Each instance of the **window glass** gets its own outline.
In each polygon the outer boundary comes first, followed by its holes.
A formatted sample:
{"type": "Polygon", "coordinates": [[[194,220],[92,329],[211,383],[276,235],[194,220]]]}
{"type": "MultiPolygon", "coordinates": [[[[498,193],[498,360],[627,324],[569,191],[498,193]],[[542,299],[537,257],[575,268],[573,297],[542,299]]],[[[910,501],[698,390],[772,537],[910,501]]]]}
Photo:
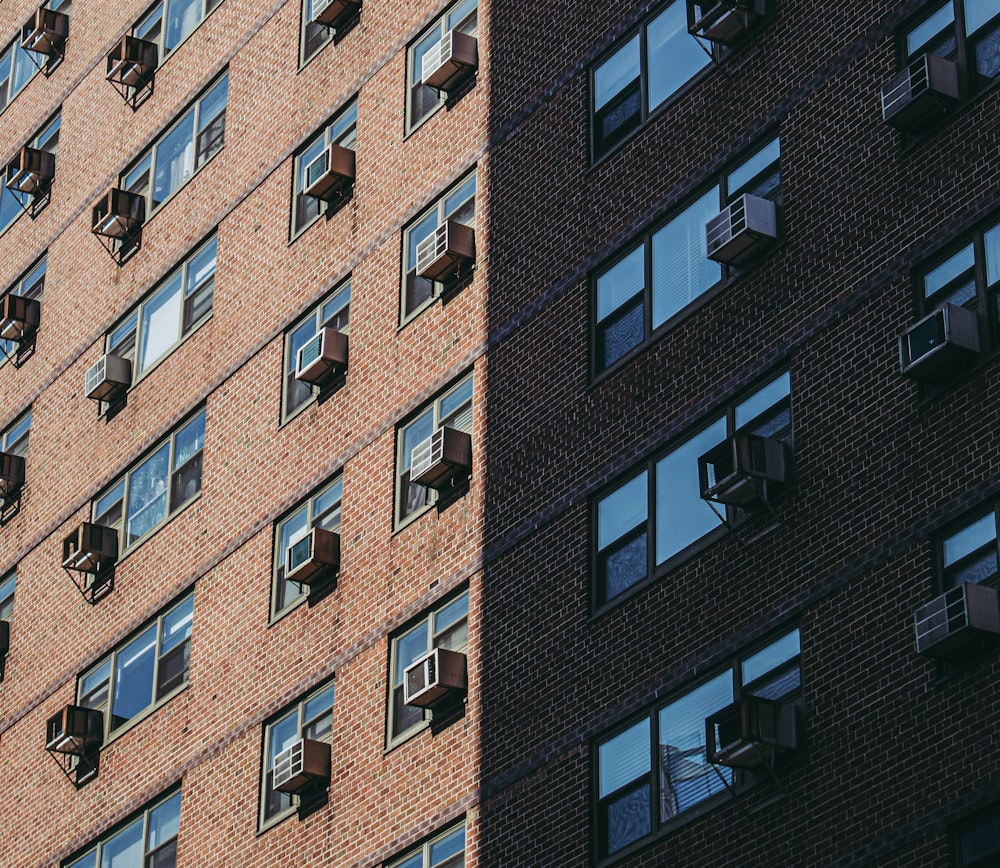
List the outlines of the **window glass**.
{"type": "Polygon", "coordinates": [[[987,285],[992,285],[1000,281],[1000,224],[985,232],[984,239],[987,268],[987,285]]]}
{"type": "Polygon", "coordinates": [[[743,188],[756,176],[773,164],[777,164],[780,159],[780,140],[776,138],[750,157],[727,176],[727,189],[732,193],[743,188]]]}
{"type": "Polygon", "coordinates": [[[600,778],[600,790],[599,794],[602,798],[619,789],[642,775],[648,774],[650,767],[649,736],[649,719],[645,718],[638,723],[600,745],[599,752],[600,778]]]}
{"type": "Polygon", "coordinates": [[[679,2],[674,2],[647,24],[648,106],[651,111],[677,91],[700,70],[710,64],[710,58],[687,31],[687,19],[686,4],[679,2]]]}
{"type": "Polygon", "coordinates": [[[743,427],[791,394],[790,372],[786,371],[756,392],[747,400],[736,405],[735,412],[735,423],[737,428],[743,427]]]}
{"type": "Polygon", "coordinates": [[[925,275],[924,280],[925,295],[930,296],[952,281],[961,274],[975,265],[974,247],[970,244],[925,275]]]}
{"type": "Polygon", "coordinates": [[[465,847],[465,825],[464,821],[457,827],[449,830],[388,864],[388,868],[460,868],[465,865],[464,853],[465,847]]]}
{"type": "Polygon", "coordinates": [[[16,574],[12,573],[0,580],[0,620],[9,621],[12,615],[16,580],[16,574]]]}
{"type": "Polygon", "coordinates": [[[27,452],[31,418],[31,410],[29,409],[8,428],[0,433],[0,451],[6,452],[24,457],[27,452]]]}
{"type": "Polygon", "coordinates": [[[614,96],[640,75],[640,38],[638,33],[597,68],[594,73],[595,108],[600,109],[614,96]]]}
{"type": "Polygon", "coordinates": [[[765,674],[798,655],[800,650],[800,631],[796,629],[760,651],[748,657],[742,661],[742,683],[747,684],[755,681],[765,674]]]}
{"type": "Polygon", "coordinates": [[[996,15],[1000,14],[1000,0],[963,0],[965,15],[965,25],[967,33],[973,34],[996,15]]]}
{"type": "Polygon", "coordinates": [[[946,589],[966,582],[995,584],[1000,568],[998,561],[997,528],[995,510],[976,520],[941,540],[941,564],[943,568],[942,584],[946,589]]]}
{"type": "Polygon", "coordinates": [[[464,0],[454,6],[433,24],[429,30],[410,46],[407,57],[407,78],[408,90],[407,113],[407,131],[414,129],[444,103],[445,95],[421,82],[423,57],[452,29],[473,36],[477,35],[477,0],[464,0]]]}
{"type": "Polygon", "coordinates": [[[179,826],[181,793],[177,792],[145,811],[122,827],[104,836],[83,855],[66,863],[68,868],[174,868],[176,857],[176,842],[179,826]]]}
{"type": "Polygon", "coordinates": [[[944,4],[914,28],[908,32],[906,38],[908,56],[916,53],[927,43],[947,27],[951,26],[954,21],[954,11],[951,0],[944,4]]]}

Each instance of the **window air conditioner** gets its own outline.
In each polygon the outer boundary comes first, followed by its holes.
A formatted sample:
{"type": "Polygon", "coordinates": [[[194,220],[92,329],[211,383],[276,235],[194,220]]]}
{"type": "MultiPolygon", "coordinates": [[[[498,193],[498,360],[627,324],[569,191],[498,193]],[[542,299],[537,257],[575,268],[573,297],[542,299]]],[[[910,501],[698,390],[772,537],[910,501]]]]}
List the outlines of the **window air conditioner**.
{"type": "Polygon", "coordinates": [[[688,31],[694,36],[726,46],[736,45],[746,38],[751,28],[764,18],[767,11],[767,0],[687,0],[688,31]]]}
{"type": "Polygon", "coordinates": [[[322,201],[331,201],[355,180],[355,151],[332,142],[324,151],[307,165],[304,172],[305,178],[304,194],[322,201]]]}
{"type": "Polygon", "coordinates": [[[780,483],[786,480],[787,446],[775,438],[760,436],[746,431],[737,433],[698,458],[698,469],[701,495],[702,499],[735,506],[747,506],[760,500],[760,485],[753,480],[780,483]]]}
{"type": "MultiPolygon", "coordinates": [[[[8,655],[10,648],[10,623],[6,620],[0,620],[0,660],[8,655]]],[[[2,667],[0,667],[0,680],[2,680],[2,667]]]]}
{"type": "Polygon", "coordinates": [[[964,583],[949,590],[914,612],[914,621],[916,649],[919,653],[934,657],[960,656],[970,644],[974,644],[984,639],[997,639],[1000,632],[1000,603],[997,590],[988,586],[971,583],[964,583]]]}
{"type": "Polygon", "coordinates": [[[334,573],[340,568],[340,533],[318,528],[313,528],[306,535],[289,545],[285,552],[285,579],[308,585],[322,575],[334,573]]]}
{"type": "Polygon", "coordinates": [[[55,155],[46,151],[25,146],[6,168],[5,184],[9,190],[32,195],[45,190],[53,181],[55,170],[55,155]]]}
{"type": "Polygon", "coordinates": [[[17,493],[25,482],[25,461],[22,456],[6,452],[0,452],[0,498],[7,498],[17,493]]]}
{"type": "Polygon", "coordinates": [[[744,194],[733,202],[705,225],[707,258],[720,263],[733,266],[742,266],[753,258],[777,238],[777,210],[774,202],[751,194],[744,194]]]}
{"type": "Polygon", "coordinates": [[[22,48],[40,53],[49,57],[58,56],[61,52],[68,35],[69,19],[66,14],[44,8],[40,8],[31,16],[22,28],[21,39],[22,48]]]}
{"type": "Polygon", "coordinates": [[[275,759],[273,770],[273,789],[292,795],[300,795],[328,784],[330,780],[331,766],[331,744],[309,739],[301,739],[279,753],[275,759]]]}
{"type": "Polygon", "coordinates": [[[87,397],[93,400],[104,401],[110,401],[121,395],[131,385],[132,365],[130,360],[110,354],[104,354],[85,374],[85,392],[87,397]]]}
{"type": "Polygon", "coordinates": [[[795,704],[746,695],[734,703],[706,718],[706,754],[709,763],[736,768],[752,768],[768,764],[779,753],[794,751],[798,748],[798,722],[795,704]]]}
{"type": "Polygon", "coordinates": [[[8,293],[0,301],[0,337],[12,341],[19,341],[32,332],[38,327],[40,320],[40,303],[38,299],[32,299],[8,293]]]}
{"type": "Polygon", "coordinates": [[[107,56],[107,66],[106,77],[109,81],[128,87],[139,88],[148,83],[158,64],[158,48],[155,43],[126,34],[122,38],[107,56]]]}
{"type": "Polygon", "coordinates": [[[430,437],[414,446],[411,452],[410,482],[440,491],[446,488],[455,480],[471,471],[471,437],[468,433],[444,425],[435,431],[430,437]]]}
{"type": "Polygon", "coordinates": [[[46,750],[78,756],[83,756],[101,746],[103,739],[103,715],[101,711],[78,706],[68,705],[47,721],[46,742],[46,750]]]}
{"type": "Polygon", "coordinates": [[[436,648],[428,654],[407,667],[404,673],[404,701],[406,705],[424,708],[431,708],[450,696],[460,693],[465,690],[467,685],[466,668],[466,654],[442,648],[436,648]]]}
{"type": "Polygon", "coordinates": [[[70,570],[96,574],[115,562],[118,556],[118,535],[116,529],[100,525],[84,522],[81,526],[66,537],[63,542],[63,567],[70,570]]]}
{"type": "Polygon", "coordinates": [[[430,280],[444,282],[457,277],[464,266],[472,264],[475,260],[475,234],[473,228],[450,219],[439,226],[418,244],[416,250],[416,271],[418,276],[430,280]]]}
{"type": "Polygon", "coordinates": [[[930,381],[944,378],[976,358],[980,348],[978,323],[976,313],[966,308],[948,303],[923,318],[898,338],[901,374],[930,381]]]}
{"type": "Polygon", "coordinates": [[[960,96],[958,68],[955,63],[932,54],[925,54],[916,58],[882,88],[881,97],[883,118],[886,123],[904,131],[915,132],[930,126],[957,104],[960,96]]]}
{"type": "Polygon", "coordinates": [[[338,27],[345,23],[362,5],[361,0],[316,0],[313,7],[313,23],[332,28],[338,27]]]}
{"type": "Polygon", "coordinates": [[[140,229],[145,218],[145,200],[143,196],[116,188],[111,188],[92,208],[92,232],[97,235],[118,239],[129,237],[140,229]]]}
{"type": "Polygon", "coordinates": [[[476,71],[478,63],[476,37],[454,30],[450,30],[445,36],[429,49],[422,59],[421,74],[421,82],[437,90],[451,91],[466,78],[476,71]]]}
{"type": "Polygon", "coordinates": [[[317,334],[298,350],[295,375],[297,380],[310,385],[322,386],[346,370],[348,358],[348,337],[339,331],[332,328],[321,328],[317,334]]]}

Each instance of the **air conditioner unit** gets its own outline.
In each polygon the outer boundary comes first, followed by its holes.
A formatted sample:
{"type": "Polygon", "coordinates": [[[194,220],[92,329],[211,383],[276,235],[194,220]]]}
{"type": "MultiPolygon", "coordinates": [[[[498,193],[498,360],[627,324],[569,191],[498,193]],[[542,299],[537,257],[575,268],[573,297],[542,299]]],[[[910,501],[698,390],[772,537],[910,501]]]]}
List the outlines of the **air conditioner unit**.
{"type": "Polygon", "coordinates": [[[760,482],[782,483],[786,480],[787,448],[785,444],[774,438],[743,432],[738,432],[697,459],[701,499],[736,506],[748,506],[760,500],[761,492],[760,482]]]}
{"type": "Polygon", "coordinates": [[[706,718],[706,754],[709,763],[736,768],[752,768],[769,764],[777,754],[795,751],[799,746],[797,708],[791,703],[745,695],[734,703],[706,718]]]}
{"type": "Polygon", "coordinates": [[[68,705],[47,721],[46,734],[46,750],[78,756],[83,756],[100,747],[103,741],[103,715],[101,711],[78,706],[68,705]]]}
{"type": "Polygon", "coordinates": [[[153,75],[158,64],[158,46],[153,42],[125,34],[108,55],[106,76],[107,80],[124,86],[137,88],[145,85],[153,75]]]}
{"type": "Polygon", "coordinates": [[[900,370],[902,374],[920,379],[931,381],[947,377],[957,369],[968,364],[978,356],[980,348],[978,319],[975,312],[960,306],[948,303],[923,318],[899,337],[900,370]]]}
{"type": "Polygon", "coordinates": [[[96,574],[115,562],[118,556],[118,534],[115,529],[101,525],[85,522],[81,526],[66,537],[63,542],[63,567],[70,570],[96,574]]]}
{"type": "Polygon", "coordinates": [[[476,37],[451,29],[445,36],[429,49],[422,59],[421,72],[421,82],[437,90],[450,91],[476,71],[478,64],[476,37]]]}
{"type": "Polygon", "coordinates": [[[116,188],[111,188],[92,208],[92,232],[97,235],[119,239],[131,236],[141,228],[145,218],[145,198],[140,195],[116,188]]]}
{"type": "Polygon", "coordinates": [[[40,304],[39,300],[8,293],[0,301],[0,337],[12,341],[19,341],[37,329],[40,321],[40,304]]]}
{"type": "Polygon", "coordinates": [[[949,590],[914,612],[914,623],[917,652],[934,657],[949,657],[959,655],[970,645],[986,639],[997,640],[1000,636],[1000,602],[997,590],[988,586],[971,583],[964,583],[949,590]]]}
{"type": "Polygon", "coordinates": [[[447,426],[440,427],[428,438],[414,446],[411,451],[410,482],[440,491],[446,488],[457,478],[471,471],[471,434],[447,426]]]}
{"type": "Polygon", "coordinates": [[[87,371],[85,377],[85,392],[87,397],[93,400],[104,401],[111,401],[125,391],[131,385],[132,369],[132,364],[130,360],[110,354],[105,354],[92,366],[87,371]]]}
{"type": "Polygon", "coordinates": [[[25,146],[20,151],[17,157],[7,165],[5,183],[8,189],[30,195],[36,194],[48,188],[53,180],[55,171],[55,155],[46,151],[25,146]]]}
{"type": "Polygon", "coordinates": [[[447,698],[464,691],[467,685],[466,668],[466,657],[463,653],[441,648],[436,648],[428,654],[406,668],[404,674],[404,701],[406,705],[424,708],[431,708],[447,698]]]}
{"type": "Polygon", "coordinates": [[[777,210],[774,202],[751,194],[744,194],[708,222],[705,227],[707,257],[719,263],[735,266],[741,266],[756,256],[777,238],[777,210]]]}
{"type": "Polygon", "coordinates": [[[340,558],[340,534],[319,528],[313,528],[304,536],[287,547],[285,554],[285,579],[299,583],[307,584],[314,581],[323,574],[330,574],[339,570],[340,558]]]}
{"type": "Polygon", "coordinates": [[[317,334],[298,350],[295,375],[297,380],[310,385],[322,386],[346,370],[348,358],[348,337],[339,331],[328,327],[319,329],[317,334]]]}
{"type": "Polygon", "coordinates": [[[10,647],[10,623],[6,620],[0,620],[0,659],[4,658],[9,653],[10,647]]]}
{"type": "Polygon", "coordinates": [[[416,250],[416,271],[418,276],[430,280],[443,282],[456,278],[464,266],[471,265],[475,260],[475,229],[450,219],[439,226],[418,244],[416,250]]]}
{"type": "Polygon", "coordinates": [[[6,452],[0,452],[0,498],[6,498],[18,492],[25,482],[25,460],[22,456],[6,452]]]}
{"type": "Polygon", "coordinates": [[[68,35],[69,19],[66,14],[44,8],[40,8],[31,16],[22,28],[21,37],[21,45],[23,49],[29,50],[51,57],[60,55],[68,35]]]}
{"type": "Polygon", "coordinates": [[[275,759],[273,769],[273,789],[292,795],[299,795],[329,784],[331,769],[331,748],[328,743],[307,739],[301,739],[279,753],[275,759]]]}
{"type": "Polygon", "coordinates": [[[765,17],[767,10],[766,0],[687,0],[688,31],[694,36],[725,46],[733,46],[743,41],[748,35],[750,30],[765,17]]]}
{"type": "Polygon", "coordinates": [[[881,99],[883,118],[886,123],[904,131],[915,132],[932,125],[958,103],[960,96],[958,67],[954,62],[931,54],[925,54],[916,58],[882,88],[881,99]]]}
{"type": "Polygon", "coordinates": [[[355,180],[355,151],[332,142],[326,149],[306,166],[304,173],[304,194],[322,201],[331,201],[355,180]]]}
{"type": "Polygon", "coordinates": [[[313,6],[313,23],[332,28],[338,27],[345,23],[362,5],[361,0],[316,0],[313,6]]]}

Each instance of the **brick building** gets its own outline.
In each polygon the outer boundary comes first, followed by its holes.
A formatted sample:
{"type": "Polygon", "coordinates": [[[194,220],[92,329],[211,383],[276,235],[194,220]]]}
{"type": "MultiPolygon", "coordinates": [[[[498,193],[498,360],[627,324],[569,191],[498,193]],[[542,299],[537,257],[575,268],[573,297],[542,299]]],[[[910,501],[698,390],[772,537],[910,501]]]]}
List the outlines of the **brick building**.
{"type": "Polygon", "coordinates": [[[172,0],[124,2],[8,0],[0,6],[0,198],[3,402],[0,406],[0,691],[0,865],[163,866],[990,865],[1000,852],[1000,763],[991,747],[998,720],[998,602],[1000,251],[999,0],[865,0],[819,10],[802,1],[572,3],[172,0]]]}

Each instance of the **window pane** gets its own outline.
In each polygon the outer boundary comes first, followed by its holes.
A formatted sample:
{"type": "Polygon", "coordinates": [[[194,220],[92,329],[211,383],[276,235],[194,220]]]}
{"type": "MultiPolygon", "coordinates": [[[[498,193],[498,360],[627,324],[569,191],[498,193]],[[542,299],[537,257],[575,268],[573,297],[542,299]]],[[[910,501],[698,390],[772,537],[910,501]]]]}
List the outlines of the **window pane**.
{"type": "Polygon", "coordinates": [[[420,417],[404,429],[403,433],[402,460],[402,470],[408,470],[410,466],[413,447],[430,437],[433,432],[434,424],[433,409],[427,411],[420,417]]]}
{"type": "MultiPolygon", "coordinates": [[[[329,713],[333,707],[334,701],[334,687],[332,684],[315,697],[307,701],[304,706],[303,719],[306,723],[313,721],[319,717],[329,713]]],[[[311,737],[315,738],[317,734],[313,734],[311,737]]]]}
{"type": "Polygon", "coordinates": [[[177,434],[175,440],[176,444],[175,448],[174,467],[178,467],[186,462],[197,452],[203,448],[204,440],[205,415],[202,411],[177,434]]]}
{"type": "Polygon", "coordinates": [[[946,568],[982,546],[996,539],[996,523],[994,514],[990,513],[972,524],[962,529],[943,541],[943,561],[946,568]]]}
{"type": "Polygon", "coordinates": [[[396,665],[395,680],[397,684],[402,682],[405,669],[429,651],[428,631],[428,624],[424,622],[399,638],[396,644],[396,665]]]}
{"type": "Polygon", "coordinates": [[[647,519],[648,507],[647,473],[644,471],[599,502],[598,507],[598,550],[602,549],[647,519]]]}
{"type": "Polygon", "coordinates": [[[147,850],[152,850],[178,835],[181,794],[178,793],[149,812],[149,825],[147,850]]]}
{"type": "Polygon", "coordinates": [[[134,471],[130,474],[127,510],[127,546],[149,531],[166,516],[167,498],[167,467],[169,448],[169,443],[163,446],[134,471]]]}
{"type": "Polygon", "coordinates": [[[96,850],[94,850],[84,856],[68,864],[67,868],[96,868],[97,864],[97,854],[96,850]]]}
{"type": "Polygon", "coordinates": [[[727,192],[731,195],[742,187],[771,164],[778,161],[780,156],[780,144],[779,139],[775,138],[734,170],[727,178],[727,192]]]}
{"type": "Polygon", "coordinates": [[[645,246],[641,244],[597,279],[597,318],[599,322],[645,288],[645,246]]]}
{"type": "Polygon", "coordinates": [[[940,8],[907,34],[907,52],[909,56],[913,54],[943,29],[951,25],[954,20],[954,13],[951,0],[947,1],[940,8]]]}
{"type": "Polygon", "coordinates": [[[476,10],[477,6],[477,0],[463,0],[453,11],[448,14],[446,25],[447,29],[452,29],[460,24],[468,15],[476,10]]]}
{"type": "Polygon", "coordinates": [[[192,110],[157,145],[153,193],[153,206],[159,204],[191,177],[194,167],[194,113],[192,110]]]}
{"type": "Polygon", "coordinates": [[[142,865],[143,849],[142,845],[143,831],[143,818],[138,818],[111,839],[105,842],[102,848],[101,868],[135,868],[142,865]]]}
{"type": "Polygon", "coordinates": [[[473,382],[471,378],[462,383],[449,393],[441,398],[440,411],[440,418],[443,420],[451,416],[464,404],[472,400],[473,382]]]}
{"type": "Polygon", "coordinates": [[[738,405],[735,410],[735,424],[738,429],[748,423],[785,398],[790,397],[790,372],[784,372],[745,401],[738,405]]]}
{"type": "Polygon", "coordinates": [[[610,855],[650,833],[651,829],[650,786],[646,784],[631,792],[625,794],[607,804],[607,850],[610,855]]]}
{"type": "Polygon", "coordinates": [[[599,796],[603,798],[650,771],[650,718],[644,718],[634,725],[599,746],[599,796]]]}
{"type": "Polygon", "coordinates": [[[217,236],[213,238],[207,245],[193,257],[187,267],[187,294],[191,293],[195,287],[213,275],[216,269],[217,247],[217,236]]]}
{"type": "Polygon", "coordinates": [[[202,0],[169,0],[167,7],[168,11],[166,30],[165,47],[167,51],[172,50],[200,23],[202,0]]]}
{"type": "Polygon", "coordinates": [[[153,701],[154,662],[156,638],[156,624],[152,626],[116,654],[114,681],[115,679],[112,713],[112,728],[120,726],[148,707],[153,701]]]}
{"type": "Polygon", "coordinates": [[[465,844],[465,827],[462,826],[441,839],[431,844],[430,849],[430,858],[431,866],[437,865],[444,860],[463,851],[465,844]]]}
{"type": "Polygon", "coordinates": [[[987,285],[992,285],[1000,280],[1000,224],[987,231],[984,236],[986,259],[987,285]]]}
{"type": "Polygon", "coordinates": [[[640,38],[638,33],[594,71],[595,109],[599,109],[640,75],[640,38]]]}
{"type": "Polygon", "coordinates": [[[687,20],[686,3],[674,2],[648,24],[647,32],[648,89],[649,107],[651,111],[679,89],[701,69],[710,64],[710,58],[687,31],[687,20]]]}
{"type": "Polygon", "coordinates": [[[476,177],[474,173],[468,178],[454,191],[445,197],[444,202],[444,213],[446,217],[451,216],[466,203],[474,198],[476,189],[476,177]]]}
{"type": "Polygon", "coordinates": [[[706,502],[701,499],[698,472],[698,458],[726,438],[725,420],[721,419],[659,461],[656,466],[656,562],[660,564],[721,524],[719,517],[706,502]]]}
{"type": "Polygon", "coordinates": [[[721,266],[707,258],[705,223],[719,212],[719,191],[714,187],[654,235],[652,241],[653,296],[652,307],[652,324],[655,329],[720,280],[722,272],[721,266]]]}
{"type": "Polygon", "coordinates": [[[179,327],[181,320],[181,275],[179,272],[144,305],[142,315],[140,362],[140,370],[144,370],[164,356],[179,338],[179,327]]]}
{"type": "Polygon", "coordinates": [[[966,33],[971,35],[994,16],[1000,13],[1000,0],[964,0],[966,33]]]}
{"type": "Polygon", "coordinates": [[[970,244],[925,275],[924,282],[925,296],[929,297],[967,270],[974,266],[975,258],[973,245],[970,244]]]}
{"type": "Polygon", "coordinates": [[[28,52],[20,46],[19,42],[15,45],[14,64],[14,71],[11,86],[11,96],[16,95],[22,89],[38,70],[32,61],[28,52]]]}
{"type": "Polygon", "coordinates": [[[440,633],[456,623],[460,620],[468,616],[469,606],[469,601],[468,592],[463,594],[440,610],[434,617],[434,627],[435,633],[440,633]]]}
{"type": "Polygon", "coordinates": [[[744,660],[742,666],[742,683],[747,684],[759,678],[771,670],[776,668],[799,654],[800,648],[800,641],[799,630],[797,629],[744,660]]]}
{"type": "Polygon", "coordinates": [[[164,616],[162,626],[162,633],[160,654],[162,655],[190,637],[193,617],[193,595],[184,601],[164,616]]]}
{"type": "Polygon", "coordinates": [[[605,601],[610,600],[622,593],[645,578],[647,574],[648,554],[648,535],[644,530],[639,536],[618,548],[609,550],[607,554],[602,556],[600,571],[604,582],[603,593],[605,601]]]}

